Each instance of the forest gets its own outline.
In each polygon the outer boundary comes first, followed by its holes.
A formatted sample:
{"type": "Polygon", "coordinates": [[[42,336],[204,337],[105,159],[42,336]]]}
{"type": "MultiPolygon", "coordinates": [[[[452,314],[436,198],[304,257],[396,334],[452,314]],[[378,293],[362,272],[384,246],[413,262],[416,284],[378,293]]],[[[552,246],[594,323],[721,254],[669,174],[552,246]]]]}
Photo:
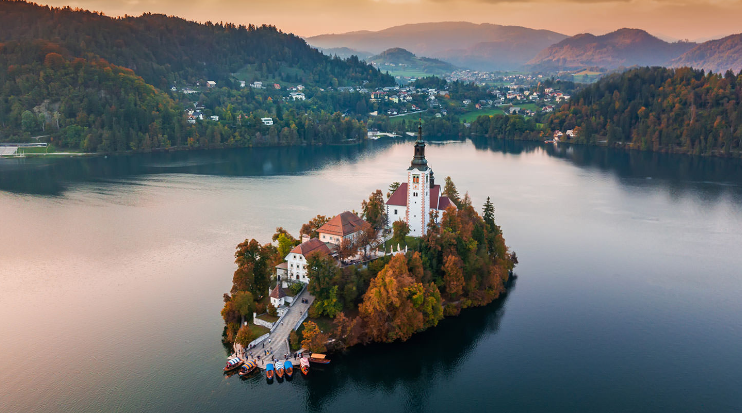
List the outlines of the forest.
{"type": "MultiPolygon", "coordinates": [[[[495,222],[493,205],[488,197],[480,215],[472,204],[469,195],[460,196],[453,182],[447,177],[444,192],[458,207],[450,207],[440,216],[433,215],[425,236],[421,238],[406,237],[409,229],[403,221],[395,223],[391,239],[408,243],[408,251],[371,260],[367,265],[343,265],[344,258],[369,246],[379,248],[375,241],[386,224],[383,205],[386,199],[380,189],[362,203],[360,215],[370,224],[356,243],[352,245],[341,244],[335,256],[313,253],[307,259],[307,269],[310,280],[308,289],[316,298],[309,312],[310,319],[289,339],[293,346],[302,346],[316,352],[338,349],[373,342],[405,341],[416,333],[437,325],[444,316],[454,316],[467,307],[487,305],[504,293],[506,284],[518,259],[515,253],[508,249],[499,226],[495,222]]],[[[250,334],[251,325],[240,327],[254,312],[271,311],[266,297],[275,280],[274,268],[299,241],[283,228],[277,228],[272,243],[262,245],[256,240],[247,240],[239,245],[235,256],[237,268],[233,276],[233,288],[224,297],[225,304],[222,313],[225,323],[223,341],[230,344],[236,341],[244,345],[257,334],[250,334]]],[[[313,235],[330,217],[319,215],[303,226],[299,234],[313,235]]]]}
{"type": "Polygon", "coordinates": [[[147,13],[137,17],[112,18],[99,13],[67,7],[55,8],[22,1],[0,1],[0,42],[31,40],[45,40],[60,44],[74,56],[86,58],[89,53],[102,58],[116,65],[131,69],[148,83],[165,90],[174,84],[192,84],[200,80],[226,81],[246,66],[255,67],[255,76],[283,78],[292,82],[323,86],[358,84],[365,80],[374,86],[394,85],[394,79],[355,58],[344,60],[325,56],[297,36],[281,32],[273,26],[238,26],[226,23],[198,23],[171,16],[147,13]],[[285,68],[295,69],[288,73],[285,68]]]}
{"type": "Polygon", "coordinates": [[[511,116],[479,116],[468,129],[462,128],[464,136],[482,136],[515,139],[552,140],[552,131],[573,129],[577,132],[573,143],[598,144],[652,151],[721,156],[741,156],[741,73],[736,75],[729,71],[723,75],[686,68],[672,69],[653,67],[634,69],[610,75],[579,91],[553,113],[545,115],[536,121],[528,120],[521,122],[511,116]]]}

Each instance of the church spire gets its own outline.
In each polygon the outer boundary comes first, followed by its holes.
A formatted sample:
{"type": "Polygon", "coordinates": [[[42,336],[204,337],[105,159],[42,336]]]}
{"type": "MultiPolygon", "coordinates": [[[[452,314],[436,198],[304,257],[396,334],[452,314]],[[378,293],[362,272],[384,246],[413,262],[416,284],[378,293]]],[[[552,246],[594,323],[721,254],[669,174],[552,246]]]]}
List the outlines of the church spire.
{"type": "Polygon", "coordinates": [[[427,162],[425,155],[425,143],[422,139],[422,125],[419,119],[418,139],[415,141],[414,157],[411,163],[411,169],[415,168],[420,170],[424,170],[428,169],[427,162]]]}

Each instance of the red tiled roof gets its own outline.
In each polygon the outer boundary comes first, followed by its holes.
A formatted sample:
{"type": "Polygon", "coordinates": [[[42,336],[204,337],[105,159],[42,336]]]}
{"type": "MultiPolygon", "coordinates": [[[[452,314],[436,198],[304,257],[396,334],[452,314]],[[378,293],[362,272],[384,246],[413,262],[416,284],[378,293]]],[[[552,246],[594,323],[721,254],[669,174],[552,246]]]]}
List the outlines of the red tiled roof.
{"type": "Polygon", "coordinates": [[[441,196],[439,200],[439,210],[445,210],[450,206],[454,206],[452,207],[456,208],[456,205],[446,196],[441,196]]]}
{"type": "Polygon", "coordinates": [[[430,209],[437,209],[438,205],[440,188],[440,185],[435,185],[431,188],[430,193],[430,209]]]}
{"type": "Polygon", "coordinates": [[[344,237],[345,236],[357,232],[361,230],[365,221],[351,212],[346,211],[334,217],[329,221],[318,229],[318,233],[322,233],[344,237]]]}
{"type": "Polygon", "coordinates": [[[297,246],[289,252],[293,253],[300,254],[306,257],[311,253],[317,251],[324,253],[330,254],[331,252],[325,243],[316,238],[313,238],[297,246]]]}
{"type": "MultiPolygon", "coordinates": [[[[455,206],[447,196],[440,196],[441,190],[440,185],[435,185],[431,188],[429,200],[430,204],[430,209],[437,209],[443,211],[449,206],[455,206]]],[[[407,206],[407,201],[408,183],[402,183],[398,189],[393,194],[387,202],[387,205],[403,206],[407,206]]]]}
{"type": "Polygon", "coordinates": [[[389,199],[386,204],[388,205],[405,206],[407,205],[407,201],[408,183],[402,183],[396,190],[389,199]]]}
{"type": "Polygon", "coordinates": [[[277,283],[276,287],[271,291],[270,296],[272,298],[279,299],[283,297],[287,296],[285,292],[281,286],[280,283],[277,283]]]}

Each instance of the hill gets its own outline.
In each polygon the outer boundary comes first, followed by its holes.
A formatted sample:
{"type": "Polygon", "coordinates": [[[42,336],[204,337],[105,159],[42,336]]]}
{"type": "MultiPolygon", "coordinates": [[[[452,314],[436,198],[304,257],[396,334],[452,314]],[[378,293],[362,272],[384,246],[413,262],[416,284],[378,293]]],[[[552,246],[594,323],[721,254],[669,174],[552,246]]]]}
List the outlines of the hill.
{"type": "Polygon", "coordinates": [[[0,6],[0,42],[14,40],[24,41],[41,39],[60,44],[73,55],[81,57],[92,54],[119,66],[131,69],[149,83],[163,90],[178,82],[194,82],[200,80],[229,81],[233,73],[242,72],[248,74],[246,80],[260,80],[266,78],[321,86],[359,84],[365,80],[372,84],[393,85],[395,80],[360,61],[331,58],[308,46],[304,40],[291,34],[284,33],[271,26],[237,26],[233,24],[198,23],[171,16],[147,14],[137,17],[112,18],[99,13],[69,8],[54,8],[21,1],[1,1],[0,6]]]}
{"type": "Polygon", "coordinates": [[[400,47],[416,54],[444,60],[458,66],[481,70],[511,70],[519,68],[543,49],[566,38],[566,35],[546,30],[538,30],[517,26],[506,26],[490,24],[477,24],[465,22],[439,22],[402,25],[378,31],[359,31],[340,34],[332,34],[320,35],[307,38],[309,44],[322,48],[345,47],[378,53],[391,48],[400,47]]]}
{"type": "Polygon", "coordinates": [[[318,48],[319,51],[328,56],[337,56],[342,59],[347,59],[353,56],[357,56],[361,60],[365,60],[374,55],[374,54],[369,52],[357,50],[346,47],[337,47],[333,48],[318,48]]]}
{"type": "Polygon", "coordinates": [[[457,69],[455,66],[441,60],[423,57],[419,57],[412,53],[402,48],[393,48],[385,51],[378,55],[372,57],[367,60],[382,71],[387,71],[394,72],[400,70],[420,72],[433,75],[440,74],[449,73],[457,69]]]}
{"type": "Polygon", "coordinates": [[[100,58],[74,58],[67,50],[54,43],[38,40],[31,42],[7,42],[0,47],[0,141],[9,140],[17,141],[29,136],[40,135],[52,136],[51,142],[58,146],[92,152],[110,152],[136,149],[147,150],[179,144],[187,124],[183,112],[170,97],[145,82],[131,70],[114,65],[100,58]]]}
{"type": "Polygon", "coordinates": [[[562,106],[545,124],[555,131],[579,128],[576,142],[593,143],[605,138],[609,145],[622,144],[645,150],[680,152],[694,154],[741,154],[741,76],[729,72],[724,76],[689,68],[671,69],[659,67],[636,69],[608,76],[576,93],[567,105],[562,106]]]}
{"type": "Polygon", "coordinates": [[[541,70],[554,70],[575,69],[595,66],[613,69],[618,67],[643,66],[661,66],[692,48],[697,44],[688,42],[668,43],[642,30],[625,28],[600,36],[589,34],[581,34],[568,38],[546,48],[527,63],[532,69],[541,70]]]}
{"type": "Polygon", "coordinates": [[[692,67],[718,73],[723,73],[728,70],[732,70],[736,73],[741,72],[741,61],[742,57],[741,50],[741,34],[734,34],[724,38],[705,42],[697,46],[675,59],[671,60],[667,65],[671,67],[692,67]]]}

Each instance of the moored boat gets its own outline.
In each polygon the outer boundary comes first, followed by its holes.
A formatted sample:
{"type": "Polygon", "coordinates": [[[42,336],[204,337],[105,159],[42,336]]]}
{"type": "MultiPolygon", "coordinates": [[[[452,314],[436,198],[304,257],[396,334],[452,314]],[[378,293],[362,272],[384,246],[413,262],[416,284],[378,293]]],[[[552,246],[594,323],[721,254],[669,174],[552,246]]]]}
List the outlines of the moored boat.
{"type": "Polygon", "coordinates": [[[276,364],[276,374],[278,377],[279,378],[283,378],[284,372],[284,362],[282,361],[278,361],[276,364]]]}
{"type": "Polygon", "coordinates": [[[314,363],[323,364],[329,364],[330,360],[326,358],[325,354],[314,353],[309,357],[309,361],[314,363]]]}
{"type": "Polygon", "coordinates": [[[228,372],[236,369],[240,367],[244,362],[240,359],[236,357],[228,359],[228,360],[225,367],[223,369],[224,372],[228,372]]]}
{"type": "Polygon", "coordinates": [[[300,369],[301,371],[305,376],[308,375],[309,371],[310,364],[308,358],[304,357],[300,359],[300,369]]]}
{"type": "Polygon", "coordinates": [[[294,368],[293,367],[293,363],[290,361],[286,361],[284,364],[284,368],[287,378],[291,378],[292,377],[294,368]]]}
{"type": "Polygon", "coordinates": [[[272,380],[274,376],[275,372],[274,370],[274,366],[272,363],[268,363],[267,365],[266,363],[266,377],[268,380],[272,380]]]}
{"type": "Polygon", "coordinates": [[[238,372],[239,376],[242,377],[247,375],[254,371],[257,367],[257,365],[255,361],[249,361],[243,364],[243,365],[238,372]]]}

